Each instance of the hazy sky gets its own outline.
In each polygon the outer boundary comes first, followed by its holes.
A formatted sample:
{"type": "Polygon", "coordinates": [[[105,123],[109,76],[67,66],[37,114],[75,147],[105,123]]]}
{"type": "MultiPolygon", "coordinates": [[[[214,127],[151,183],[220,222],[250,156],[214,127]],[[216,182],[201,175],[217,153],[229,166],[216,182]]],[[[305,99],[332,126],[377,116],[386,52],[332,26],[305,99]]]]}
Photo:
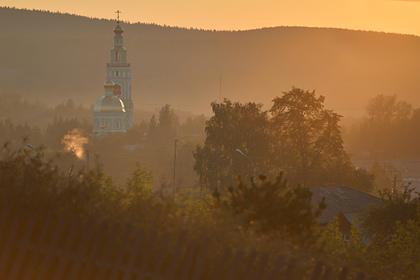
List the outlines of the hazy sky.
{"type": "Polygon", "coordinates": [[[139,21],[187,27],[199,27],[209,29],[246,29],[262,27],[287,25],[334,27],[416,34],[420,36],[420,0],[327,0],[116,0],[112,1],[104,0],[0,0],[0,5],[22,8],[33,8],[67,12],[96,17],[110,18],[114,16],[114,11],[118,9],[123,11],[123,19],[135,22],[139,21]]]}

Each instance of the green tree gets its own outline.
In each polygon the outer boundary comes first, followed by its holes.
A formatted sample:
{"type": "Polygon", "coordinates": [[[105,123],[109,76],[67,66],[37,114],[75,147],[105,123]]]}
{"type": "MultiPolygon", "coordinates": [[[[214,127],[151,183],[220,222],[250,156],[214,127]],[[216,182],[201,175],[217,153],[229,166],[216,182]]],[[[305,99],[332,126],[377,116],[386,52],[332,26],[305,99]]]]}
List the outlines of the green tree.
{"type": "Polygon", "coordinates": [[[391,190],[385,190],[381,192],[382,203],[371,209],[362,217],[362,226],[366,234],[372,238],[374,242],[382,244],[393,234],[394,234],[398,223],[406,223],[407,221],[416,219],[417,215],[420,210],[420,197],[414,197],[414,189],[406,188],[401,191],[397,189],[391,190]]]}
{"type": "Polygon", "coordinates": [[[330,258],[344,261],[349,264],[360,269],[366,264],[366,256],[368,247],[365,243],[362,235],[357,228],[351,225],[349,230],[343,229],[343,223],[341,216],[337,216],[334,221],[321,228],[320,235],[318,240],[319,248],[323,254],[330,258]]]}
{"type": "MultiPolygon", "coordinates": [[[[396,144],[397,139],[404,135],[405,125],[407,124],[413,113],[413,109],[411,105],[404,101],[398,100],[396,95],[387,96],[382,94],[376,96],[369,101],[367,108],[367,120],[365,129],[363,133],[363,138],[369,142],[369,149],[373,157],[378,158],[387,158],[391,155],[393,156],[398,152],[400,144],[396,144]]],[[[403,140],[403,141],[407,140],[405,136],[403,140]]]]}
{"type": "Polygon", "coordinates": [[[315,91],[307,91],[297,88],[293,88],[280,97],[276,97],[273,101],[273,105],[270,111],[272,115],[271,121],[274,151],[273,158],[274,164],[286,171],[287,176],[292,182],[306,185],[325,184],[346,184],[361,189],[370,189],[372,185],[371,178],[353,167],[343,145],[340,124],[341,116],[333,111],[325,108],[324,103],[325,97],[316,95],[315,91]]]}
{"type": "Polygon", "coordinates": [[[420,212],[416,219],[410,220],[406,223],[398,223],[398,224],[394,233],[386,244],[386,246],[381,247],[380,254],[381,252],[381,259],[385,260],[385,261],[390,273],[394,275],[395,279],[415,279],[412,277],[418,277],[420,273],[420,212]]]}
{"type": "Polygon", "coordinates": [[[159,122],[157,127],[158,135],[162,140],[166,139],[171,141],[176,138],[179,125],[178,117],[177,116],[174,111],[171,107],[170,105],[166,105],[161,108],[161,109],[159,113],[159,122]]]}
{"type": "Polygon", "coordinates": [[[387,125],[403,120],[408,120],[412,116],[413,110],[412,106],[408,102],[398,100],[396,95],[392,95],[390,96],[381,94],[372,98],[369,102],[367,106],[367,116],[370,121],[379,124],[387,125]]]}
{"type": "Polygon", "coordinates": [[[309,189],[299,186],[294,187],[290,186],[281,173],[274,181],[270,181],[264,176],[260,176],[258,182],[252,179],[250,180],[250,184],[246,184],[244,181],[240,180],[236,187],[231,187],[227,193],[225,202],[228,207],[243,218],[244,224],[248,227],[253,227],[257,230],[271,235],[287,237],[290,240],[298,242],[305,242],[314,241],[315,228],[317,225],[317,219],[325,207],[324,200],[314,207],[311,200],[312,194],[309,189]]]}
{"type": "Polygon", "coordinates": [[[397,156],[399,160],[402,157],[411,158],[415,152],[419,153],[417,147],[418,137],[416,132],[420,124],[418,111],[413,109],[412,105],[404,101],[398,100],[396,95],[377,95],[370,100],[367,106],[365,118],[356,126],[351,130],[349,141],[349,146],[352,152],[376,160],[386,160],[393,159],[397,156]]]}
{"type": "Polygon", "coordinates": [[[212,103],[212,108],[214,115],[207,121],[205,130],[206,136],[204,145],[198,146],[194,154],[195,160],[195,164],[194,168],[200,177],[201,181],[205,186],[213,188],[224,187],[230,186],[238,176],[246,177],[259,174],[269,169],[270,149],[271,143],[268,124],[268,117],[266,112],[262,111],[262,105],[254,103],[235,103],[226,99],[221,103],[212,103]]]}
{"type": "Polygon", "coordinates": [[[154,114],[149,121],[148,130],[148,134],[149,136],[155,133],[156,132],[157,124],[156,118],[154,114]]]}
{"type": "Polygon", "coordinates": [[[381,193],[382,197],[382,203],[371,209],[362,218],[362,228],[366,236],[369,238],[370,242],[366,258],[371,268],[379,273],[386,271],[388,279],[416,279],[420,273],[420,266],[418,265],[420,258],[420,252],[419,248],[420,240],[420,197],[415,195],[412,189],[407,188],[402,191],[397,189],[391,190],[386,190],[381,193]]]}

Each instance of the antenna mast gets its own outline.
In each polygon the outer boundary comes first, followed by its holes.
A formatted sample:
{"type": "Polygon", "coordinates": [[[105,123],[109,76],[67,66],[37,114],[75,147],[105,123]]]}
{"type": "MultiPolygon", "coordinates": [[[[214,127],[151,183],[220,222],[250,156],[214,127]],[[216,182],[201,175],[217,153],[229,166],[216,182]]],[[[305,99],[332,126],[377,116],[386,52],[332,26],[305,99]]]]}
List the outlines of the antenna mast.
{"type": "Polygon", "coordinates": [[[219,79],[219,101],[222,102],[223,102],[222,98],[223,82],[223,76],[224,75],[220,74],[219,79]]]}

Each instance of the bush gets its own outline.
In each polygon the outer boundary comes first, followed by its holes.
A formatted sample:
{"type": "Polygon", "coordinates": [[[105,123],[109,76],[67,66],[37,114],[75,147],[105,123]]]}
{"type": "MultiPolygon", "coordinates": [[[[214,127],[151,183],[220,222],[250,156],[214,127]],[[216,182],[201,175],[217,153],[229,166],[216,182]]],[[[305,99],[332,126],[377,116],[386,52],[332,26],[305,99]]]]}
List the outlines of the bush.
{"type": "Polygon", "coordinates": [[[250,184],[245,184],[241,179],[236,187],[229,188],[224,204],[231,210],[242,217],[245,226],[254,228],[260,232],[278,237],[283,237],[298,243],[306,243],[314,241],[315,228],[318,224],[317,219],[326,205],[323,200],[317,206],[313,207],[311,200],[312,194],[309,189],[299,186],[293,187],[289,186],[281,173],[274,181],[269,181],[265,176],[260,176],[258,182],[252,179],[250,180],[250,184]]]}

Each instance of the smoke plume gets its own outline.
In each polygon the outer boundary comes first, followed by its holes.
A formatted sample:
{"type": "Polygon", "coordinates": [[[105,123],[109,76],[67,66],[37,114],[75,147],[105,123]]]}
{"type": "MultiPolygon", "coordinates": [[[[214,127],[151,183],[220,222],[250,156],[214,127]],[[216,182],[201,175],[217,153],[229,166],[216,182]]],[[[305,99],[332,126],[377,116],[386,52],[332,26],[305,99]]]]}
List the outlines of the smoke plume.
{"type": "Polygon", "coordinates": [[[62,142],[64,146],[65,151],[71,152],[75,154],[79,159],[83,159],[85,154],[85,146],[89,141],[87,137],[83,135],[83,133],[78,129],[74,129],[70,131],[63,137],[62,142]]]}

